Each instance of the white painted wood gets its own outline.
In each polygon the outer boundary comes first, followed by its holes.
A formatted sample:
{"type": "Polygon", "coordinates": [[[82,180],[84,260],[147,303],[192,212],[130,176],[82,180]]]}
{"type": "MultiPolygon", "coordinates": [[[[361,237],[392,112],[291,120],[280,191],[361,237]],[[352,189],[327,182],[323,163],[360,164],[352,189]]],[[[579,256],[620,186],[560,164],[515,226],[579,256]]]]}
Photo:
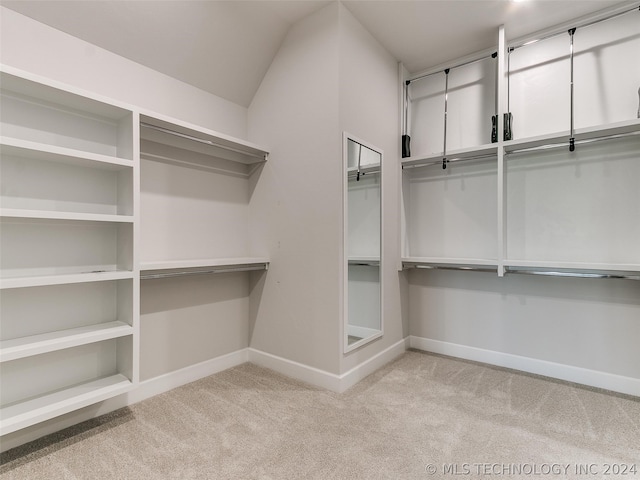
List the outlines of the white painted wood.
{"type": "Polygon", "coordinates": [[[100,272],[71,274],[49,275],[26,277],[4,278],[0,279],[0,289],[20,288],[53,285],[80,283],[102,281],[109,281],[113,280],[130,279],[134,277],[133,271],[111,271],[109,272],[100,272]]]}
{"type": "Polygon", "coordinates": [[[133,161],[112,156],[92,153],[79,150],[56,146],[46,143],[36,142],[4,136],[0,136],[0,151],[3,156],[14,156],[36,160],[41,160],[71,165],[112,170],[125,170],[133,167],[133,161]]]}
{"type": "Polygon", "coordinates": [[[134,217],[130,215],[118,215],[96,214],[68,212],[61,212],[42,210],[34,210],[20,209],[2,208],[0,211],[0,217],[13,218],[52,220],[69,220],[76,221],[99,222],[124,223],[134,223],[134,217]]]}
{"type": "Polygon", "coordinates": [[[266,161],[269,153],[266,149],[247,141],[236,138],[175,119],[155,114],[151,116],[145,114],[140,116],[141,126],[140,134],[142,139],[207,155],[248,164],[258,163],[266,161]],[[145,125],[150,125],[159,129],[150,128],[145,125]],[[158,129],[169,130],[164,132],[158,129]],[[173,132],[178,135],[168,133],[173,132]]]}
{"type": "MultiPolygon", "coordinates": [[[[456,149],[450,150],[448,148],[447,159],[451,160],[458,159],[467,159],[478,156],[484,156],[497,155],[498,147],[496,144],[482,144],[482,145],[456,149]]],[[[425,163],[436,162],[441,162],[443,158],[443,153],[441,150],[440,152],[426,155],[414,155],[402,159],[401,162],[403,166],[421,165],[425,163]]]]}
{"type": "Polygon", "coordinates": [[[553,362],[517,355],[483,349],[465,345],[451,343],[412,335],[408,338],[410,348],[441,354],[513,369],[553,378],[604,389],[629,395],[640,396],[640,379],[626,376],[619,375],[553,362]]]}
{"type": "Polygon", "coordinates": [[[516,268],[517,267],[534,268],[538,267],[546,269],[586,270],[599,271],[604,272],[608,271],[617,272],[636,272],[640,271],[640,263],[604,263],[582,262],[556,261],[527,260],[513,259],[504,259],[505,266],[516,268]]]}
{"type": "Polygon", "coordinates": [[[204,259],[182,260],[178,260],[155,262],[142,262],[140,265],[140,271],[168,270],[175,269],[185,269],[205,267],[234,266],[238,266],[260,264],[268,264],[270,259],[263,257],[245,257],[243,258],[220,258],[204,259]]]}
{"type": "Polygon", "coordinates": [[[456,258],[434,257],[402,257],[402,262],[405,263],[431,265],[450,265],[454,266],[463,265],[472,265],[493,267],[497,266],[497,259],[467,258],[456,258]]]}
{"type": "Polygon", "coordinates": [[[0,100],[3,112],[1,123],[3,136],[11,137],[104,155],[115,156],[123,155],[131,160],[131,150],[120,148],[125,141],[117,138],[124,130],[119,123],[130,124],[132,112],[60,90],[3,72],[0,100]]]}
{"type": "Polygon", "coordinates": [[[15,431],[46,420],[126,392],[134,387],[132,383],[127,377],[120,374],[117,374],[80,384],[66,389],[11,405],[3,407],[0,411],[1,420],[0,429],[3,436],[15,431]]]}
{"type": "Polygon", "coordinates": [[[4,362],[35,355],[106,340],[132,334],[133,330],[131,325],[118,321],[110,322],[64,330],[8,340],[0,341],[0,362],[4,362]]]}
{"type": "Polygon", "coordinates": [[[249,348],[249,362],[273,370],[282,374],[305,382],[318,387],[341,393],[345,391],[367,376],[404,353],[408,346],[408,340],[402,339],[370,357],[343,373],[339,375],[262,351],[254,348],[249,348]]]}
{"type": "Polygon", "coordinates": [[[78,220],[54,220],[10,217],[0,218],[3,249],[0,253],[0,267],[3,278],[26,277],[61,274],[85,273],[133,269],[131,243],[133,225],[128,223],[93,222],[78,220]],[[47,239],[46,248],[42,246],[43,239],[47,239]]]}

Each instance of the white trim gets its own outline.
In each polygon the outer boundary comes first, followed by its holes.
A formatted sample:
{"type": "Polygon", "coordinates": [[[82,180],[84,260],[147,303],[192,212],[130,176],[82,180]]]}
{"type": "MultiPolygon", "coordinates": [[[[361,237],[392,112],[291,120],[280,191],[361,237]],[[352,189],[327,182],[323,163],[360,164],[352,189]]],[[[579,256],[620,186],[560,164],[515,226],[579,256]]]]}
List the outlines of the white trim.
{"type": "Polygon", "coordinates": [[[140,382],[139,387],[128,394],[128,405],[133,404],[181,386],[220,372],[247,362],[249,358],[248,348],[244,348],[209,360],[140,382]]]}
{"type": "Polygon", "coordinates": [[[18,431],[14,433],[3,436],[0,448],[2,452],[47,435],[136,403],[162,393],[233,367],[240,365],[248,361],[249,349],[245,348],[231,353],[140,382],[132,391],[76,411],[64,416],[59,416],[52,419],[18,431]]]}
{"type": "Polygon", "coordinates": [[[353,368],[344,373],[340,376],[341,382],[341,388],[340,393],[345,391],[355,385],[360,381],[380,368],[391,362],[404,353],[409,347],[409,338],[406,337],[353,368]]]}
{"type": "Polygon", "coordinates": [[[343,392],[357,383],[364,378],[405,352],[408,345],[408,339],[402,339],[394,344],[353,368],[343,374],[339,375],[309,366],[249,347],[249,361],[259,366],[270,369],[289,377],[308,383],[317,387],[324,388],[339,393],[343,392]]]}
{"type": "Polygon", "coordinates": [[[341,375],[334,374],[251,348],[246,348],[141,382],[130,392],[70,413],[3,436],[0,448],[2,452],[37,439],[44,436],[136,403],[186,384],[242,364],[250,362],[313,385],[340,393],[354,385],[367,376],[404,353],[409,344],[409,339],[405,338],[364,362],[341,375]]]}
{"type": "Polygon", "coordinates": [[[533,358],[457,344],[416,336],[409,336],[409,342],[410,348],[446,355],[508,368],[599,388],[635,396],[640,396],[640,379],[572,366],[533,358]]]}

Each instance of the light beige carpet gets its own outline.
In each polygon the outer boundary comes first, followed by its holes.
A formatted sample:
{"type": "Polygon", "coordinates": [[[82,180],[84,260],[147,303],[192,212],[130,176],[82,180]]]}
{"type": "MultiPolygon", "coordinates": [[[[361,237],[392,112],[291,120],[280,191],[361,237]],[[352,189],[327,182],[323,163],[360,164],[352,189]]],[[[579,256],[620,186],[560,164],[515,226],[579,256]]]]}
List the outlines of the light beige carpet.
{"type": "Polygon", "coordinates": [[[342,395],[315,388],[248,363],[193,383],[23,447],[4,453],[0,476],[4,479],[324,479],[531,478],[640,479],[640,400],[498,368],[430,354],[410,351],[394,362],[370,376],[342,395]],[[608,465],[627,466],[627,475],[605,475],[608,465]],[[630,471],[635,462],[637,473],[630,471]]]}

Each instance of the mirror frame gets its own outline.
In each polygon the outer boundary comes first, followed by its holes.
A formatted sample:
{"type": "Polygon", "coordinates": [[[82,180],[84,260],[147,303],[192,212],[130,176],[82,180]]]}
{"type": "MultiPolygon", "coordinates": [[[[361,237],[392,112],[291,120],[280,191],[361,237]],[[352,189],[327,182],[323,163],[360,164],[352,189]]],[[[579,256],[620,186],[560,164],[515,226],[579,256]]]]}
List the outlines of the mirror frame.
{"type": "Polygon", "coordinates": [[[384,155],[383,150],[345,131],[343,131],[343,156],[342,166],[343,188],[343,245],[342,252],[343,274],[343,306],[342,336],[343,348],[343,353],[351,352],[384,336],[384,295],[383,282],[384,222],[383,207],[384,203],[383,182],[383,163],[384,155]],[[380,252],[379,274],[380,310],[380,325],[379,332],[349,345],[348,340],[349,314],[348,316],[349,306],[348,275],[349,271],[348,252],[349,232],[348,213],[348,145],[349,139],[379,154],[380,158],[380,252]]]}

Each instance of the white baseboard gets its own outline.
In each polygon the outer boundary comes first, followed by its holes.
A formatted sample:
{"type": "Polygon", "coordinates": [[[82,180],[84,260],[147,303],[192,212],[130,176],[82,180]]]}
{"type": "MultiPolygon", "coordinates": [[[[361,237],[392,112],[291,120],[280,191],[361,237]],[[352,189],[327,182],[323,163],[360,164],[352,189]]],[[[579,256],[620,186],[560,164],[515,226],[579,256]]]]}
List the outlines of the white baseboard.
{"type": "Polygon", "coordinates": [[[249,360],[249,349],[245,348],[218,357],[146,380],[140,383],[136,389],[127,394],[128,400],[127,404],[130,405],[181,386],[222,371],[245,363],[249,360]]]}
{"type": "Polygon", "coordinates": [[[612,391],[635,396],[640,396],[640,379],[593,370],[527,357],[436,340],[414,336],[409,336],[409,346],[416,349],[494,365],[513,369],[612,391]]]}
{"type": "Polygon", "coordinates": [[[128,406],[178,387],[244,363],[249,362],[271,369],[285,375],[331,391],[343,392],[367,376],[405,352],[409,344],[409,338],[400,341],[343,374],[338,375],[251,348],[246,348],[197,364],[140,382],[136,388],[130,392],[18,431],[1,437],[0,448],[2,452],[80,423],[128,406]]]}
{"type": "Polygon", "coordinates": [[[240,350],[171,372],[139,383],[137,387],[130,392],[81,409],[26,428],[1,437],[0,451],[4,452],[13,448],[80,423],[103,415],[173,389],[180,386],[247,362],[248,358],[248,348],[240,350]]]}
{"type": "Polygon", "coordinates": [[[350,370],[340,375],[332,373],[251,348],[249,350],[249,361],[255,364],[275,371],[289,377],[323,388],[339,393],[343,392],[367,376],[405,352],[408,344],[408,339],[403,339],[350,370]]]}

